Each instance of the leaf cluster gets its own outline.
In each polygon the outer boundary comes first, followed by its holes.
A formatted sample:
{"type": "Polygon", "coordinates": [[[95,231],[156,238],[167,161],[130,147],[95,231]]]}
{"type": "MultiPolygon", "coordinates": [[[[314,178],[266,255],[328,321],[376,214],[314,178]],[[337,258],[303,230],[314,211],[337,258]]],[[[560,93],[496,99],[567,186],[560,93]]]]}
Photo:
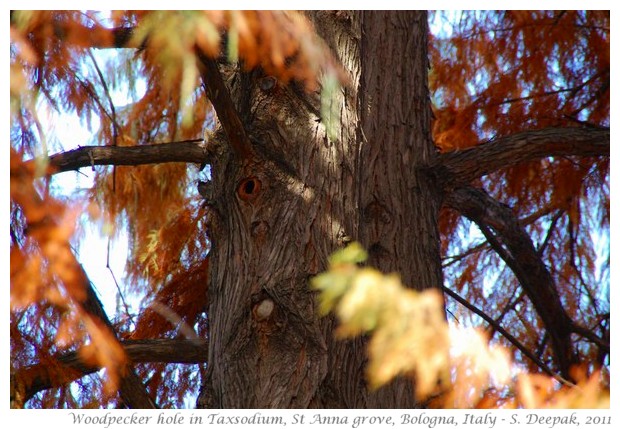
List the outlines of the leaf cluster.
{"type": "Polygon", "coordinates": [[[358,264],[365,261],[367,255],[359,243],[353,243],[331,255],[329,269],[311,280],[312,287],[319,292],[319,304],[323,313],[334,312],[340,323],[336,332],[344,339],[369,334],[367,375],[371,387],[378,388],[401,374],[415,379],[417,399],[433,407],[455,408],[609,408],[609,390],[597,371],[589,377],[583,369],[576,369],[577,384],[560,385],[553,377],[537,374],[529,374],[514,367],[508,350],[500,345],[493,345],[484,331],[472,328],[451,328],[445,319],[442,296],[435,290],[430,289],[420,292],[406,288],[395,275],[385,275],[372,268],[362,268],[358,264]]]}
{"type": "MultiPolygon", "coordinates": [[[[72,252],[70,240],[74,232],[76,210],[71,210],[47,194],[41,196],[35,186],[35,164],[25,165],[20,155],[11,148],[11,202],[20,208],[28,233],[21,246],[12,245],[10,257],[11,273],[11,331],[17,336],[12,336],[13,345],[26,342],[41,343],[36,354],[49,354],[55,350],[78,349],[82,360],[86,363],[106,369],[108,377],[104,387],[107,394],[116,393],[126,359],[124,351],[116,340],[113,332],[85,306],[90,282],[72,252]],[[35,313],[39,323],[33,326],[20,322],[27,310],[35,313]],[[38,330],[45,325],[56,326],[52,345],[49,337],[42,341],[40,335],[44,338],[51,332],[38,330]],[[45,311],[51,308],[56,311],[45,311]]],[[[15,382],[20,386],[29,385],[32,374],[22,373],[15,382]]],[[[66,375],[59,371],[54,375],[62,379],[66,375]]],[[[15,401],[23,403],[27,398],[18,397],[15,401]]]]}

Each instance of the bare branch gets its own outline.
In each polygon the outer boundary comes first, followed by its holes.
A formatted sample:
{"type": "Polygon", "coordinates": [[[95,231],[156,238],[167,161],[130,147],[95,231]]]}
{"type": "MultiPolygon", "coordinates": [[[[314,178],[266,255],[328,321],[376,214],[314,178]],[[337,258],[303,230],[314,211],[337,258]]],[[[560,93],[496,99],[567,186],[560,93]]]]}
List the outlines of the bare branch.
{"type": "Polygon", "coordinates": [[[599,337],[590,330],[581,326],[574,324],[572,328],[575,333],[580,336],[588,340],[597,345],[602,352],[609,354],[610,352],[610,343],[599,337]]]}
{"type": "Polygon", "coordinates": [[[452,188],[468,184],[473,180],[484,176],[500,169],[516,165],[525,161],[552,156],[595,156],[610,157],[610,130],[599,128],[548,128],[543,130],[529,131],[495,139],[466,150],[446,153],[437,157],[437,161],[431,167],[432,173],[443,188],[452,188]]]}
{"type": "Polygon", "coordinates": [[[156,164],[170,162],[181,162],[202,164],[210,162],[210,155],[200,139],[176,142],[126,147],[110,146],[85,146],[50,156],[50,174],[76,170],[83,167],[99,165],[131,165],[156,164]]]}
{"type": "Polygon", "coordinates": [[[206,55],[199,52],[197,56],[202,66],[200,68],[201,76],[205,90],[209,99],[215,108],[218,118],[228,138],[230,145],[239,159],[246,159],[250,158],[253,152],[251,143],[246,133],[242,122],[232,100],[229,92],[220,73],[217,62],[206,55]]]}
{"type": "Polygon", "coordinates": [[[564,210],[558,209],[552,218],[550,225],[547,230],[547,233],[542,243],[537,250],[538,253],[541,257],[550,241],[553,232],[559,220],[564,213],[564,210]]]}
{"type": "MultiPolygon", "coordinates": [[[[442,257],[442,268],[445,268],[462,260],[471,255],[489,248],[489,243],[486,241],[482,241],[459,254],[442,257]]],[[[555,205],[551,205],[542,208],[531,214],[519,219],[519,224],[524,226],[532,224],[540,218],[547,215],[557,208],[555,205]]]]}
{"type": "MultiPolygon", "coordinates": [[[[522,97],[507,99],[499,103],[499,105],[531,100],[532,99],[545,97],[567,92],[571,93],[569,98],[574,97],[576,93],[580,91],[585,87],[589,85],[594,81],[602,77],[605,81],[609,81],[609,75],[610,69],[607,67],[596,73],[577,86],[566,88],[562,88],[557,90],[534,93],[522,97]]],[[[597,91],[597,96],[601,96],[597,91]]]]}
{"type": "MultiPolygon", "coordinates": [[[[148,340],[128,340],[121,343],[130,360],[134,363],[156,362],[189,364],[206,362],[208,351],[208,342],[204,339],[150,339],[148,340]]],[[[15,380],[23,380],[26,401],[40,391],[60,386],[99,370],[99,367],[87,364],[81,360],[77,352],[69,352],[56,358],[62,369],[62,374],[60,378],[58,369],[42,363],[19,369],[15,375],[15,380]]]]}
{"type": "Polygon", "coordinates": [[[456,255],[448,256],[441,259],[448,262],[442,262],[442,268],[445,268],[458,262],[464,259],[473,254],[480,252],[489,248],[489,243],[485,241],[482,242],[477,244],[478,245],[473,246],[461,253],[456,255]]]}
{"type": "Polygon", "coordinates": [[[111,119],[113,130],[113,146],[117,146],[119,131],[119,126],[117,120],[116,110],[108,86],[101,70],[91,50],[89,50],[88,53],[90,59],[94,66],[107,99],[109,104],[110,109],[110,113],[108,116],[107,112],[103,112],[109,117],[111,117],[111,119]]]}
{"type": "Polygon", "coordinates": [[[445,204],[458,211],[478,225],[491,245],[511,268],[544,324],[550,337],[554,355],[563,378],[570,378],[569,369],[575,362],[570,335],[573,323],[563,306],[551,275],[542,261],[529,236],[519,223],[511,209],[495,200],[482,190],[469,187],[456,189],[446,196],[445,204]]]}

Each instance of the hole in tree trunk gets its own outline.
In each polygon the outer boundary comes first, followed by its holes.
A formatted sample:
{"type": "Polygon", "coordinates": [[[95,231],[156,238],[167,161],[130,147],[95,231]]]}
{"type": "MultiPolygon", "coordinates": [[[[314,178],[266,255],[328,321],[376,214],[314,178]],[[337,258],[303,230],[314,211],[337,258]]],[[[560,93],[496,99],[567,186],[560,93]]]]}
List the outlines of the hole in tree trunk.
{"type": "Polygon", "coordinates": [[[239,184],[237,188],[237,192],[240,198],[245,201],[250,201],[256,198],[261,188],[261,182],[255,177],[250,177],[242,180],[239,184]]]}
{"type": "Polygon", "coordinates": [[[250,194],[253,192],[254,188],[254,181],[252,180],[250,180],[246,182],[244,186],[244,191],[246,194],[250,194]]]}

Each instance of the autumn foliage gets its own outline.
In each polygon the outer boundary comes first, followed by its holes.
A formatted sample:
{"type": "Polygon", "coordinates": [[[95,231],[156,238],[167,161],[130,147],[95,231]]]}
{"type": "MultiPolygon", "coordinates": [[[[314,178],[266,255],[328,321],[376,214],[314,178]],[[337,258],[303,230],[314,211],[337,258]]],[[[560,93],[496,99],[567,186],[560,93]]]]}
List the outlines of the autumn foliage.
{"type": "MultiPolygon", "coordinates": [[[[269,11],[115,11],[110,14],[70,11],[15,11],[11,13],[11,137],[10,160],[11,233],[11,360],[12,406],[45,407],[95,407],[124,404],[117,394],[121,381],[132,367],[126,347],[133,341],[156,339],[208,339],[207,298],[210,243],[207,222],[209,207],[196,185],[208,180],[209,168],[197,162],[152,162],[141,165],[100,165],[92,154],[86,165],[93,187],[70,197],[54,190],[54,176],[65,170],[52,155],[71,149],[44,130],[45,109],[75,116],[93,131],[93,146],[124,148],[202,141],[207,123],[216,124],[214,102],[206,96],[209,63],[234,71],[260,68],[279,82],[326,98],[351,84],[346,73],[303,13],[269,11]],[[79,239],[84,223],[96,224],[107,239],[114,240],[127,231],[129,252],[120,302],[132,296],[139,310],[119,306],[117,314],[106,316],[94,292],[93,283],[78,261],[79,239]],[[66,366],[68,353],[75,353],[80,364],[66,366]],[[126,96],[124,106],[113,100],[120,91],[126,96]],[[101,368],[106,374],[86,376],[101,368]]],[[[377,387],[404,373],[416,379],[417,393],[425,405],[439,407],[608,407],[610,374],[609,235],[610,216],[609,151],[606,156],[548,156],[500,169],[474,181],[492,197],[510,207],[547,267],[563,308],[574,323],[571,381],[554,371],[554,349],[545,333],[542,312],[524,291],[507,261],[513,256],[494,232],[478,228],[447,202],[439,214],[445,290],[420,293],[405,289],[396,275],[390,277],[357,265],[364,260],[362,248],[333,256],[326,272],[312,281],[324,314],[334,310],[341,324],[335,334],[348,337],[369,333],[369,384],[377,387]],[[455,330],[463,330],[478,347],[456,353],[455,330]],[[422,353],[407,344],[434,343],[422,353]],[[515,363],[525,370],[517,377],[510,371],[515,363]]],[[[439,152],[456,154],[516,133],[553,129],[608,129],[610,125],[610,16],[608,11],[481,11],[457,13],[431,13],[429,89],[434,112],[433,137],[439,152]]],[[[196,394],[206,363],[180,364],[144,360],[134,369],[159,407],[182,407],[186,396],[196,394]]]]}
{"type": "MultiPolygon", "coordinates": [[[[605,11],[508,11],[460,14],[449,38],[435,37],[430,50],[434,67],[428,76],[435,103],[434,139],[443,151],[463,150],[483,140],[511,134],[522,129],[532,130],[550,127],[609,127],[609,13],[605,11]]],[[[484,179],[482,183],[489,194],[511,206],[545,259],[562,299],[573,318],[608,340],[609,289],[603,285],[609,278],[609,250],[598,253],[591,235],[595,231],[609,231],[609,157],[550,157],[501,170],[484,179]]],[[[465,248],[458,244],[467,232],[454,211],[445,210],[441,227],[446,238],[441,242],[446,255],[444,266],[455,290],[466,293],[470,302],[481,308],[495,307],[495,319],[508,326],[521,326],[517,331],[534,333],[540,329],[537,320],[523,302],[515,277],[502,268],[498,253],[488,252],[490,241],[474,243],[465,248]],[[503,287],[491,290],[471,286],[482,283],[491,274],[503,287]]],[[[606,358],[581,338],[576,344],[585,361],[603,363],[606,358]]],[[[535,348],[539,338],[526,335],[521,339],[527,347],[535,348]]],[[[525,361],[532,371],[537,370],[531,361],[525,361]]]]}
{"type": "Polygon", "coordinates": [[[589,375],[582,369],[575,368],[574,378],[579,383],[561,383],[548,375],[515,372],[510,354],[505,347],[489,344],[488,333],[478,329],[458,327],[450,328],[442,313],[443,301],[441,296],[434,288],[420,292],[408,289],[400,283],[398,276],[382,274],[371,268],[360,268],[357,264],[364,261],[368,255],[357,242],[331,256],[329,270],[313,279],[312,287],[320,291],[319,299],[322,312],[335,311],[341,324],[335,334],[343,338],[366,334],[372,335],[368,347],[369,364],[367,369],[369,382],[375,389],[404,373],[416,380],[416,396],[420,402],[434,408],[609,408],[609,392],[601,388],[602,380],[600,370],[589,375]]]}

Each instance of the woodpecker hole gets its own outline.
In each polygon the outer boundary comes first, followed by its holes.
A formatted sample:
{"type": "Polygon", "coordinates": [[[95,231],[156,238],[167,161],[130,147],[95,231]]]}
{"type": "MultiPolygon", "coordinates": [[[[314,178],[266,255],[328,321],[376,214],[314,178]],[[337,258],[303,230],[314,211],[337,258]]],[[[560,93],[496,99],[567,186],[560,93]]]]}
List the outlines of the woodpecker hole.
{"type": "Polygon", "coordinates": [[[261,188],[261,182],[255,177],[250,177],[242,180],[238,185],[237,192],[240,198],[245,201],[250,201],[256,198],[261,188]]]}
{"type": "Polygon", "coordinates": [[[245,182],[243,191],[247,194],[252,194],[254,190],[255,184],[253,180],[249,180],[245,182]]]}

